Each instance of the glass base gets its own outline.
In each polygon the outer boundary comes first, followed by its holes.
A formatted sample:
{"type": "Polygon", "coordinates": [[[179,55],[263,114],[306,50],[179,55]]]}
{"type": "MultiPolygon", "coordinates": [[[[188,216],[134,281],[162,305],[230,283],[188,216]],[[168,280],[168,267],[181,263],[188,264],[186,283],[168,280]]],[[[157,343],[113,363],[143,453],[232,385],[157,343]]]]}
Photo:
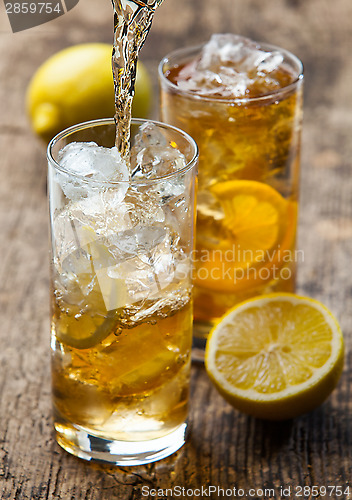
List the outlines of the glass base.
{"type": "Polygon", "coordinates": [[[213,325],[209,322],[203,322],[195,321],[193,324],[193,331],[192,354],[192,362],[204,363],[205,349],[206,345],[207,337],[213,325]]]}
{"type": "Polygon", "coordinates": [[[185,444],[187,435],[188,425],[186,421],[173,431],[162,437],[146,441],[122,441],[105,439],[91,434],[79,426],[65,426],[61,424],[55,424],[56,435],[56,439],[59,445],[68,452],[77,457],[90,461],[108,463],[123,466],[132,466],[145,464],[160,460],[167,457],[175,452],[185,444]]]}

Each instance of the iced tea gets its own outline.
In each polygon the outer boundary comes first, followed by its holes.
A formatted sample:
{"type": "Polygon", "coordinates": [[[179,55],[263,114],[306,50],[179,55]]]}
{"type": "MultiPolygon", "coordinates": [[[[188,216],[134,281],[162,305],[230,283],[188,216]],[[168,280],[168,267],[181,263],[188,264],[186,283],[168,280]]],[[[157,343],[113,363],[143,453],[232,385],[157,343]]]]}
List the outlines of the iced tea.
{"type": "Polygon", "coordinates": [[[52,247],[52,364],[54,419],[58,442],[62,447],[81,458],[102,460],[131,465],[160,459],[176,450],[184,443],[186,428],[192,331],[191,258],[193,235],[195,175],[197,148],[191,138],[176,129],[161,124],[139,121],[132,126],[133,145],[130,151],[128,167],[114,146],[115,130],[113,119],[83,124],[61,133],[49,146],[49,183],[52,247]]]}
{"type": "Polygon", "coordinates": [[[265,45],[260,45],[238,35],[215,35],[203,46],[179,50],[165,57],[160,63],[159,74],[161,93],[161,119],[186,131],[197,141],[200,150],[197,206],[195,306],[196,333],[207,332],[210,324],[238,302],[251,296],[274,291],[294,291],[297,255],[295,250],[298,194],[300,139],[302,108],[302,66],[297,58],[284,50],[265,45]]]}

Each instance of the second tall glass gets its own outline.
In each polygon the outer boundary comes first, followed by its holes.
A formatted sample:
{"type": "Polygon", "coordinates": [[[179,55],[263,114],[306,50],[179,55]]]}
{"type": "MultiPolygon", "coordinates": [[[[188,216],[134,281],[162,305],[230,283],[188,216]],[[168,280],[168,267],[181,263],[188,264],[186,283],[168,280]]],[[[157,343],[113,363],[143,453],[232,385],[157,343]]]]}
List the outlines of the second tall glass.
{"type": "Polygon", "coordinates": [[[216,73],[216,69],[205,67],[208,63],[216,66],[216,54],[205,55],[204,46],[192,47],[176,51],[166,56],[159,65],[159,77],[161,96],[161,119],[186,131],[197,141],[200,150],[197,210],[195,294],[194,308],[196,345],[202,346],[211,325],[230,308],[240,301],[255,295],[277,291],[294,291],[297,257],[295,244],[296,238],[301,120],[302,116],[302,64],[295,56],[282,49],[267,45],[260,45],[232,35],[217,35],[211,41],[212,46],[219,44],[220,57],[230,58],[232,37],[243,46],[240,62],[246,73],[242,83],[250,85],[241,97],[241,80],[235,89],[236,97],[222,91],[222,81],[232,84],[231,74],[237,77],[237,67],[226,59],[225,76],[216,73]],[[260,75],[260,83],[256,82],[255,68],[250,67],[254,59],[253,54],[266,69],[275,60],[278,65],[275,75],[275,88],[268,87],[265,71],[260,75]]]}

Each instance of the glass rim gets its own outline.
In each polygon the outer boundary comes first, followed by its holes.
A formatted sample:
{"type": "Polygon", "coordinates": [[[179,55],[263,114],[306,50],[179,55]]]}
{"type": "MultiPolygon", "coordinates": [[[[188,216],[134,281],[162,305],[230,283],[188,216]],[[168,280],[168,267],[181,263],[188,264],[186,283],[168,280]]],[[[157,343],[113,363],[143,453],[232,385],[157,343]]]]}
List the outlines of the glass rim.
{"type": "Polygon", "coordinates": [[[262,42],[255,42],[258,48],[273,50],[278,51],[297,66],[296,76],[293,82],[261,96],[245,97],[227,97],[223,98],[206,95],[201,95],[194,91],[181,89],[176,84],[172,82],[165,76],[164,69],[165,64],[169,63],[171,58],[178,58],[194,52],[198,53],[207,42],[204,43],[177,49],[170,52],[163,57],[159,63],[158,68],[158,74],[160,83],[165,82],[169,88],[181,95],[183,95],[196,100],[201,100],[214,103],[235,104],[243,104],[273,99],[279,95],[288,92],[296,87],[299,83],[303,81],[304,75],[304,69],[302,61],[294,54],[287,50],[275,45],[262,42]]]}
{"type": "Polygon", "coordinates": [[[115,125],[114,118],[105,118],[86,121],[69,127],[56,134],[49,142],[47,148],[47,158],[49,163],[57,170],[64,174],[80,180],[87,184],[104,185],[112,186],[121,184],[136,185],[151,185],[161,181],[167,180],[183,174],[192,169],[196,164],[199,157],[199,150],[196,141],[187,133],[177,127],[156,120],[152,120],[137,118],[132,118],[131,125],[141,125],[145,123],[152,123],[160,128],[169,129],[183,137],[192,147],[192,157],[184,167],[164,175],[151,178],[140,179],[116,180],[95,180],[65,168],[58,163],[53,156],[52,152],[55,145],[61,140],[76,132],[103,125],[115,125]]]}

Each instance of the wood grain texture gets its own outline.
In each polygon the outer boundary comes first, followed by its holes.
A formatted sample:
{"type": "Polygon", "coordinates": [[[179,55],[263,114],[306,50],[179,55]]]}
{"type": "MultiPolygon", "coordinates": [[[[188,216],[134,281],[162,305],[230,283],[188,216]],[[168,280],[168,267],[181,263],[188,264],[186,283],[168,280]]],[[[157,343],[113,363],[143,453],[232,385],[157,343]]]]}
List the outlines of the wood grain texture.
{"type": "Polygon", "coordinates": [[[194,366],[192,370],[191,434],[187,445],[174,456],[153,465],[126,469],[88,464],[67,454],[55,443],[51,423],[50,379],[49,366],[48,253],[45,149],[32,135],[25,117],[25,89],[32,74],[41,62],[60,48],[79,42],[112,40],[112,12],[109,0],[83,0],[62,18],[26,32],[12,34],[4,10],[0,11],[0,228],[0,315],[0,499],[106,500],[111,499],[134,500],[144,498],[142,488],[171,488],[176,485],[191,488],[213,485],[225,488],[275,488],[275,495],[267,494],[255,498],[279,498],[279,486],[316,485],[351,485],[352,441],[351,419],[352,405],[350,390],[352,379],[351,337],[352,333],[352,285],[351,266],[352,244],[352,126],[352,84],[351,31],[352,5],[351,0],[191,0],[166,0],[157,13],[150,36],[141,55],[153,74],[155,87],[157,63],[163,55],[174,48],[202,42],[213,32],[235,32],[284,47],[296,53],[303,61],[305,68],[305,115],[303,136],[299,246],[304,252],[304,260],[299,267],[298,290],[321,300],[334,311],[341,323],[346,338],[346,363],[341,382],[327,402],[315,411],[291,422],[273,424],[246,417],[233,410],[212,387],[202,367],[194,366]]]}

